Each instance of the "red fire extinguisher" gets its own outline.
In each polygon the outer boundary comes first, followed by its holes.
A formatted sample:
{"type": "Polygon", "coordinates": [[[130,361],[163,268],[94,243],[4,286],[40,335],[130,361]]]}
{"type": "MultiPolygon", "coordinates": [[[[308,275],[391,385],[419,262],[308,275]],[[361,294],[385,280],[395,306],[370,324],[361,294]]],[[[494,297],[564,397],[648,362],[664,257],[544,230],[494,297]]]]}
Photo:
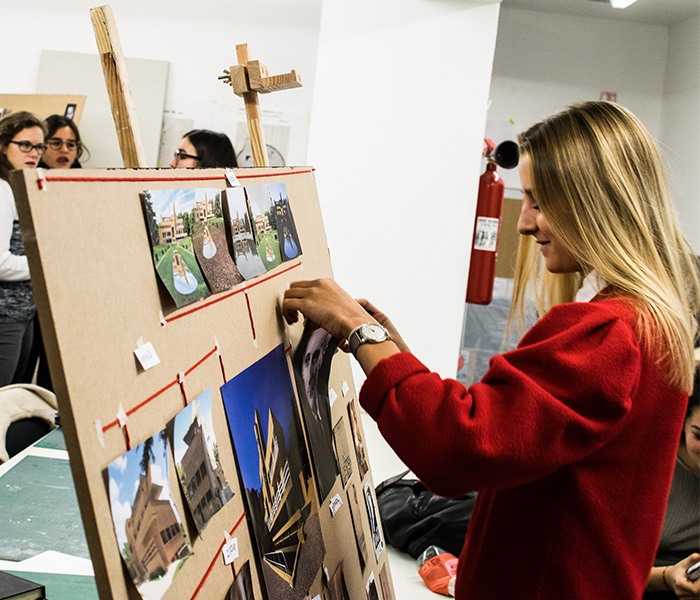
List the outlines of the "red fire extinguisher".
{"type": "Polygon", "coordinates": [[[497,148],[491,140],[485,138],[486,148],[484,154],[488,160],[485,171],[480,177],[467,289],[466,302],[485,305],[491,302],[493,293],[498,239],[505,187],[504,182],[497,172],[497,165],[509,168],[516,166],[518,161],[518,148],[514,142],[502,142],[497,148]],[[490,157],[495,147],[495,158],[490,157]]]}

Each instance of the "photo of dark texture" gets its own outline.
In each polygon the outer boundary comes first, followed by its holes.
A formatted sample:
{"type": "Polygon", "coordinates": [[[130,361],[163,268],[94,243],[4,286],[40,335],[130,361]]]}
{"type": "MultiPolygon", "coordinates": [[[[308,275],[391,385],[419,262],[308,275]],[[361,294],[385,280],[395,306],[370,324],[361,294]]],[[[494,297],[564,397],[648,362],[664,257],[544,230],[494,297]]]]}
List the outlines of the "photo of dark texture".
{"type": "Polygon", "coordinates": [[[236,266],[229,251],[225,230],[220,193],[217,189],[196,189],[195,194],[195,205],[192,211],[192,244],[196,257],[212,293],[224,291],[244,281],[243,277],[236,266]]]}
{"type": "Polygon", "coordinates": [[[379,578],[381,591],[383,600],[394,600],[392,591],[390,585],[386,566],[386,562],[381,568],[379,572],[379,578]]]}
{"type": "Polygon", "coordinates": [[[237,574],[228,595],[228,600],[254,600],[253,589],[251,575],[250,565],[249,561],[246,561],[237,574]]]}
{"type": "Polygon", "coordinates": [[[371,571],[365,586],[366,591],[368,600],[379,600],[377,585],[373,571],[372,573],[371,571]]]}
{"type": "Polygon", "coordinates": [[[329,596],[329,600],[350,600],[349,594],[345,579],[343,568],[343,561],[340,561],[337,568],[330,581],[328,586],[329,596]]]}
{"type": "Polygon", "coordinates": [[[301,410],[309,442],[312,463],[319,495],[319,503],[322,504],[334,485],[339,472],[333,445],[333,436],[329,395],[329,378],[332,359],[340,341],[331,337],[324,329],[312,328],[307,324],[293,356],[294,373],[300,400],[301,410]]]}
{"type": "Polygon", "coordinates": [[[320,571],[325,553],[321,532],[313,478],[310,471],[307,452],[296,407],[296,400],[284,348],[280,345],[222,386],[222,396],[237,465],[245,495],[246,508],[252,526],[268,600],[302,600],[320,571]]]}

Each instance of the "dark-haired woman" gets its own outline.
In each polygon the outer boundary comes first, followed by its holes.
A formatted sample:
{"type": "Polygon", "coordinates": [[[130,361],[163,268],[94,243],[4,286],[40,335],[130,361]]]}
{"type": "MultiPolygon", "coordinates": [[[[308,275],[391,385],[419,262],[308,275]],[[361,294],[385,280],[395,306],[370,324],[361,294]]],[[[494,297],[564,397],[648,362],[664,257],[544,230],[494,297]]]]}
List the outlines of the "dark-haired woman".
{"type": "Polygon", "coordinates": [[[45,142],[47,148],[39,166],[46,168],[81,168],[80,159],[86,149],[83,144],[77,125],[70,119],[61,115],[55,114],[48,117],[44,122],[47,131],[45,142]]]}
{"type": "Polygon", "coordinates": [[[230,168],[238,166],[233,146],[229,138],[225,134],[204,129],[189,130],[184,136],[179,147],[170,163],[171,168],[230,168]]]}
{"type": "Polygon", "coordinates": [[[30,283],[30,273],[20,229],[13,193],[8,181],[9,173],[12,169],[36,168],[46,148],[44,127],[41,121],[29,112],[19,111],[0,120],[0,387],[14,383],[31,383],[34,365],[32,349],[34,342],[34,320],[36,309],[30,283]]]}

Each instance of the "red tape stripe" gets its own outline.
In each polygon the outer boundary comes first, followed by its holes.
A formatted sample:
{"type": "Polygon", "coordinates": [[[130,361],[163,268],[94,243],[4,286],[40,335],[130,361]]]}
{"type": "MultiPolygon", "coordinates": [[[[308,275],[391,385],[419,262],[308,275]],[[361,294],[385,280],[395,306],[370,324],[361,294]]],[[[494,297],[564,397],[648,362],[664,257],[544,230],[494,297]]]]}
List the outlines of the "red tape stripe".
{"type": "MultiPolygon", "coordinates": [[[[126,412],[126,416],[130,416],[161,395],[169,389],[179,383],[179,379],[177,378],[167,384],[162,388],[126,412]]],[[[193,371],[216,352],[216,348],[214,348],[210,351],[196,363],[185,372],[185,376],[189,374],[193,371]]],[[[103,434],[115,426],[119,425],[118,419],[116,419],[102,427],[103,434]]]]}
{"type": "Polygon", "coordinates": [[[256,334],[254,321],[248,294],[246,293],[245,292],[245,296],[250,323],[251,327],[253,340],[257,339],[256,338],[256,334]]]}
{"type": "Polygon", "coordinates": [[[169,323],[199,311],[224,300],[253,288],[254,287],[288,272],[301,266],[303,262],[299,261],[284,269],[275,273],[264,276],[262,276],[246,286],[217,296],[213,299],[209,301],[205,301],[192,308],[164,318],[165,322],[169,323]]]}
{"type": "MultiPolygon", "coordinates": [[[[189,181],[218,181],[225,180],[225,175],[218,175],[216,176],[168,177],[96,177],[60,176],[49,176],[45,177],[45,181],[50,182],[166,182],[189,181]]],[[[260,174],[236,175],[236,179],[251,179],[269,177],[277,177],[312,173],[316,169],[310,168],[310,169],[260,174]]]]}
{"type": "MultiPolygon", "coordinates": [[[[210,574],[213,569],[226,541],[223,541],[220,545],[202,579],[192,595],[190,600],[194,600],[202,589],[206,580],[210,574]]],[[[239,526],[243,520],[247,512],[244,511],[234,526],[229,533],[231,536],[239,526]]]]}

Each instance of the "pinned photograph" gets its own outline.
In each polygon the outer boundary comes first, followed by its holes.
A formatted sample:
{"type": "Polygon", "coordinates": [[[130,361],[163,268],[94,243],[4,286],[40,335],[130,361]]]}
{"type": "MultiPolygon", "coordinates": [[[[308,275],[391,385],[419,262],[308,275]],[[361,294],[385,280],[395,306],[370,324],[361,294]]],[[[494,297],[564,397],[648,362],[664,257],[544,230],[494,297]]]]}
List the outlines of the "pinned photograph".
{"type": "Polygon", "coordinates": [[[282,263],[279,235],[277,229],[275,204],[270,185],[254,185],[245,188],[258,253],[268,272],[282,263]]]}
{"type": "Polygon", "coordinates": [[[347,490],[348,503],[350,507],[351,520],[353,528],[361,571],[363,571],[367,562],[367,550],[364,530],[362,525],[361,510],[356,488],[355,483],[350,483],[347,490]]]}
{"type": "Polygon", "coordinates": [[[224,212],[225,220],[229,233],[229,248],[239,272],[247,280],[260,275],[266,273],[266,268],[259,256],[254,234],[246,197],[245,188],[235,187],[224,190],[224,212]]]}
{"type": "Polygon", "coordinates": [[[373,493],[373,490],[368,479],[363,486],[364,497],[369,521],[371,538],[376,560],[378,561],[380,556],[384,550],[385,545],[382,534],[379,515],[373,493]]]}
{"type": "Polygon", "coordinates": [[[353,472],[351,456],[343,417],[341,417],[333,428],[333,437],[335,452],[340,470],[343,488],[346,486],[353,472]]]}
{"type": "Polygon", "coordinates": [[[221,191],[214,189],[196,189],[194,207],[192,214],[192,243],[196,257],[212,293],[224,291],[244,281],[243,277],[236,266],[230,253],[226,236],[221,200],[221,191]]]}
{"type": "Polygon", "coordinates": [[[382,595],[383,600],[393,600],[393,594],[389,583],[389,579],[387,570],[386,563],[382,565],[382,566],[379,572],[379,578],[382,595]]]}
{"type": "Polygon", "coordinates": [[[128,571],[139,593],[144,600],[160,600],[173,583],[183,563],[191,553],[188,537],[174,502],[169,482],[170,472],[170,447],[165,429],[127,452],[108,466],[109,494],[111,513],[120,553],[128,571]]]}
{"type": "Polygon", "coordinates": [[[250,562],[246,561],[236,575],[228,596],[228,600],[254,600],[253,588],[251,575],[250,562]]]}
{"type": "Polygon", "coordinates": [[[195,194],[198,190],[190,189],[145,190],[141,195],[148,232],[152,250],[152,257],[157,274],[178,308],[208,296],[210,292],[194,253],[192,240],[194,219],[195,194]]]}
{"type": "Polygon", "coordinates": [[[203,531],[208,521],[234,496],[219,460],[219,448],[213,428],[212,411],[212,389],[209,388],[180,411],[174,419],[173,436],[173,446],[176,470],[189,508],[199,532],[203,531]]]}
{"type": "Polygon", "coordinates": [[[368,460],[357,408],[356,402],[351,398],[348,404],[348,412],[355,453],[358,466],[359,478],[363,480],[369,468],[368,460]]]}
{"type": "Polygon", "coordinates": [[[329,378],[332,359],[337,349],[339,340],[330,336],[324,329],[312,327],[307,323],[302,334],[299,344],[294,352],[292,360],[302,414],[306,429],[319,496],[319,503],[322,504],[334,485],[339,471],[333,447],[333,435],[329,394],[329,378]]]}
{"type": "Polygon", "coordinates": [[[343,566],[343,561],[341,560],[337,567],[335,572],[330,580],[328,587],[329,596],[329,600],[350,600],[349,592],[347,586],[344,575],[343,566]]]}
{"type": "Polygon", "coordinates": [[[221,390],[235,457],[245,492],[246,509],[251,521],[268,600],[302,600],[322,567],[325,549],[321,533],[314,481],[309,467],[307,451],[296,407],[296,401],[284,347],[280,345],[222,386],[221,390]]]}
{"type": "Polygon", "coordinates": [[[282,261],[287,261],[298,257],[302,253],[298,235],[287,194],[286,185],[282,184],[268,184],[269,196],[272,197],[275,216],[275,223],[279,238],[282,261]]]}
{"type": "Polygon", "coordinates": [[[370,574],[366,583],[365,586],[367,597],[368,600],[379,600],[379,594],[374,574],[371,570],[370,574]]]}

